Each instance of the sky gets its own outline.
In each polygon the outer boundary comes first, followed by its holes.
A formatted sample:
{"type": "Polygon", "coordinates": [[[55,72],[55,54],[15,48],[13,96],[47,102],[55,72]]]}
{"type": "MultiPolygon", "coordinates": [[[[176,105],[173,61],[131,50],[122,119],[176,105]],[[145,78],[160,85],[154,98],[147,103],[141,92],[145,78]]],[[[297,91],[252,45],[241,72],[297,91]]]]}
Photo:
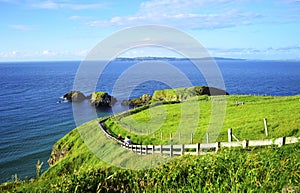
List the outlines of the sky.
{"type": "MultiPolygon", "coordinates": [[[[101,1],[91,0],[80,1],[76,0],[48,0],[44,1],[30,0],[0,0],[0,61],[40,61],[63,60],[84,60],[91,49],[104,39],[125,28],[143,25],[161,25],[168,26],[184,32],[196,39],[199,43],[207,49],[211,56],[216,57],[236,58],[266,60],[300,60],[300,0],[194,0],[150,0],[146,1],[140,0],[125,1],[121,0],[105,0],[101,1]]],[[[119,56],[126,57],[161,56],[177,57],[176,53],[167,49],[157,48],[139,48],[130,50],[119,56]]]]}

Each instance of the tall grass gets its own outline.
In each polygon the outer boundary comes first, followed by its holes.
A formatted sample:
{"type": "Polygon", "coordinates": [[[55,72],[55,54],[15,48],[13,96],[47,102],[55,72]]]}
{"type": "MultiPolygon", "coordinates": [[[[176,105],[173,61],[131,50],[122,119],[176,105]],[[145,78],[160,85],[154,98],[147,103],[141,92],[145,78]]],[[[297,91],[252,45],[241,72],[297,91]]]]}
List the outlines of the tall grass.
{"type": "Polygon", "coordinates": [[[300,175],[300,143],[287,145],[280,148],[276,147],[254,148],[246,150],[228,149],[222,149],[219,153],[202,156],[191,156],[187,155],[175,158],[167,163],[157,167],[145,170],[132,170],[122,169],[110,166],[96,167],[91,165],[83,170],[77,170],[59,175],[49,173],[41,178],[37,181],[26,182],[22,182],[15,184],[8,184],[0,186],[0,191],[25,192],[281,192],[285,187],[294,190],[295,192],[299,191],[300,175]]]}

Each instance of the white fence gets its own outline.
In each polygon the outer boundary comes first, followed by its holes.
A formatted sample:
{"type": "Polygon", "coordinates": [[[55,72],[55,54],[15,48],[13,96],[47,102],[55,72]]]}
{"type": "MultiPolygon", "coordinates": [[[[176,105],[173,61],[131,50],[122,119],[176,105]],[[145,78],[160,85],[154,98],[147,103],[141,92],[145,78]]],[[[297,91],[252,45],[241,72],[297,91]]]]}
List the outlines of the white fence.
{"type": "Polygon", "coordinates": [[[246,140],[234,142],[226,142],[204,143],[191,144],[169,145],[130,145],[123,142],[117,139],[110,134],[108,132],[105,128],[103,124],[104,121],[100,121],[99,125],[101,129],[105,134],[109,138],[117,142],[123,147],[139,154],[166,154],[172,156],[188,154],[199,155],[209,152],[213,151],[217,152],[220,148],[225,147],[240,147],[245,148],[249,147],[264,146],[275,145],[279,147],[284,146],[282,145],[296,143],[300,141],[300,137],[282,137],[275,139],[253,140],[246,140]]]}

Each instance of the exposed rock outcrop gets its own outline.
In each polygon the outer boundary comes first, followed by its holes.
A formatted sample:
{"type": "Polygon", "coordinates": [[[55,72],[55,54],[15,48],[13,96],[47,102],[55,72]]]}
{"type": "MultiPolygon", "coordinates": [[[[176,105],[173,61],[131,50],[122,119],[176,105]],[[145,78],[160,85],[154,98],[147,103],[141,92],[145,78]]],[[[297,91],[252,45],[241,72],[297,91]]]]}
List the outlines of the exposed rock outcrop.
{"type": "Polygon", "coordinates": [[[117,101],[114,97],[105,92],[93,92],[91,96],[90,101],[91,105],[97,108],[104,107],[110,107],[114,105],[117,101]]]}
{"type": "Polygon", "coordinates": [[[48,158],[48,163],[51,167],[52,166],[56,163],[61,159],[65,157],[67,154],[69,150],[68,148],[64,148],[60,150],[57,149],[55,145],[54,145],[52,149],[52,150],[49,160],[48,158]]]}
{"type": "Polygon", "coordinates": [[[224,90],[213,87],[204,86],[200,86],[198,87],[194,87],[198,95],[206,95],[210,96],[225,95],[229,95],[229,93],[224,90]]]}
{"type": "Polygon", "coordinates": [[[219,95],[230,95],[224,90],[212,87],[204,86],[195,86],[197,87],[183,88],[168,89],[162,90],[156,90],[152,96],[148,94],[144,94],[139,98],[135,98],[128,100],[123,100],[121,104],[125,106],[137,107],[147,105],[154,101],[173,102],[181,102],[186,100],[189,98],[202,95],[214,96],[219,95]]]}
{"type": "Polygon", "coordinates": [[[228,93],[224,90],[212,87],[204,86],[195,86],[197,87],[183,88],[170,89],[162,90],[158,90],[154,92],[152,99],[155,101],[165,101],[169,102],[170,101],[175,102],[179,102],[184,101],[191,97],[203,95],[213,96],[220,95],[228,95],[228,93]]]}
{"type": "Polygon", "coordinates": [[[82,92],[78,91],[71,91],[67,93],[62,97],[69,102],[81,102],[86,99],[85,95],[82,92]]]}
{"type": "Polygon", "coordinates": [[[152,96],[149,94],[144,94],[139,98],[135,98],[128,100],[123,100],[121,104],[121,105],[126,106],[137,107],[147,105],[149,104],[151,99],[152,99],[152,96]]]}

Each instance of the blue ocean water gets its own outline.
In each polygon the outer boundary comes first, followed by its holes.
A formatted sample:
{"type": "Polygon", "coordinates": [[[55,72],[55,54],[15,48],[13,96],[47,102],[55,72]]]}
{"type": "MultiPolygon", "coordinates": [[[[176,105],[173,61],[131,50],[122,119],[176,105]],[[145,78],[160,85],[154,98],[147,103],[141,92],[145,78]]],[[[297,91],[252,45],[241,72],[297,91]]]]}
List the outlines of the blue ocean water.
{"type": "MultiPolygon", "coordinates": [[[[56,141],[70,131],[76,126],[73,117],[72,104],[67,102],[59,103],[61,96],[73,89],[73,85],[80,62],[75,60],[68,62],[18,62],[0,63],[0,169],[0,183],[10,180],[12,175],[17,174],[22,180],[26,177],[34,177],[37,160],[44,162],[42,169],[44,172],[48,167],[47,161],[51,152],[52,147],[56,141]]],[[[300,62],[284,61],[258,61],[236,60],[216,60],[225,84],[226,90],[231,94],[277,95],[293,95],[300,94],[300,62]]],[[[154,90],[159,89],[169,88],[168,79],[177,87],[188,86],[179,78],[174,78],[170,69],[157,69],[159,78],[151,80],[144,73],[148,71],[150,76],[155,69],[151,69],[151,61],[146,68],[129,70],[138,62],[133,60],[117,60],[108,64],[101,74],[97,83],[96,90],[112,93],[117,81],[124,76],[125,84],[117,89],[115,95],[119,102],[115,105],[116,112],[126,110],[119,104],[123,99],[127,99],[127,93],[130,89],[129,97],[138,97],[145,93],[152,94],[154,90]],[[142,76],[147,81],[137,82],[142,76]],[[123,72],[131,72],[129,77],[123,72]],[[166,77],[166,82],[158,81],[166,77]]],[[[176,67],[189,78],[193,85],[208,85],[205,80],[188,60],[168,60],[167,62],[176,67]]],[[[110,109],[97,110],[98,117],[108,116],[114,112],[110,109]]],[[[92,109],[86,101],[82,104],[85,109],[92,109]]],[[[83,92],[88,95],[92,90],[88,87],[83,92]]]]}

